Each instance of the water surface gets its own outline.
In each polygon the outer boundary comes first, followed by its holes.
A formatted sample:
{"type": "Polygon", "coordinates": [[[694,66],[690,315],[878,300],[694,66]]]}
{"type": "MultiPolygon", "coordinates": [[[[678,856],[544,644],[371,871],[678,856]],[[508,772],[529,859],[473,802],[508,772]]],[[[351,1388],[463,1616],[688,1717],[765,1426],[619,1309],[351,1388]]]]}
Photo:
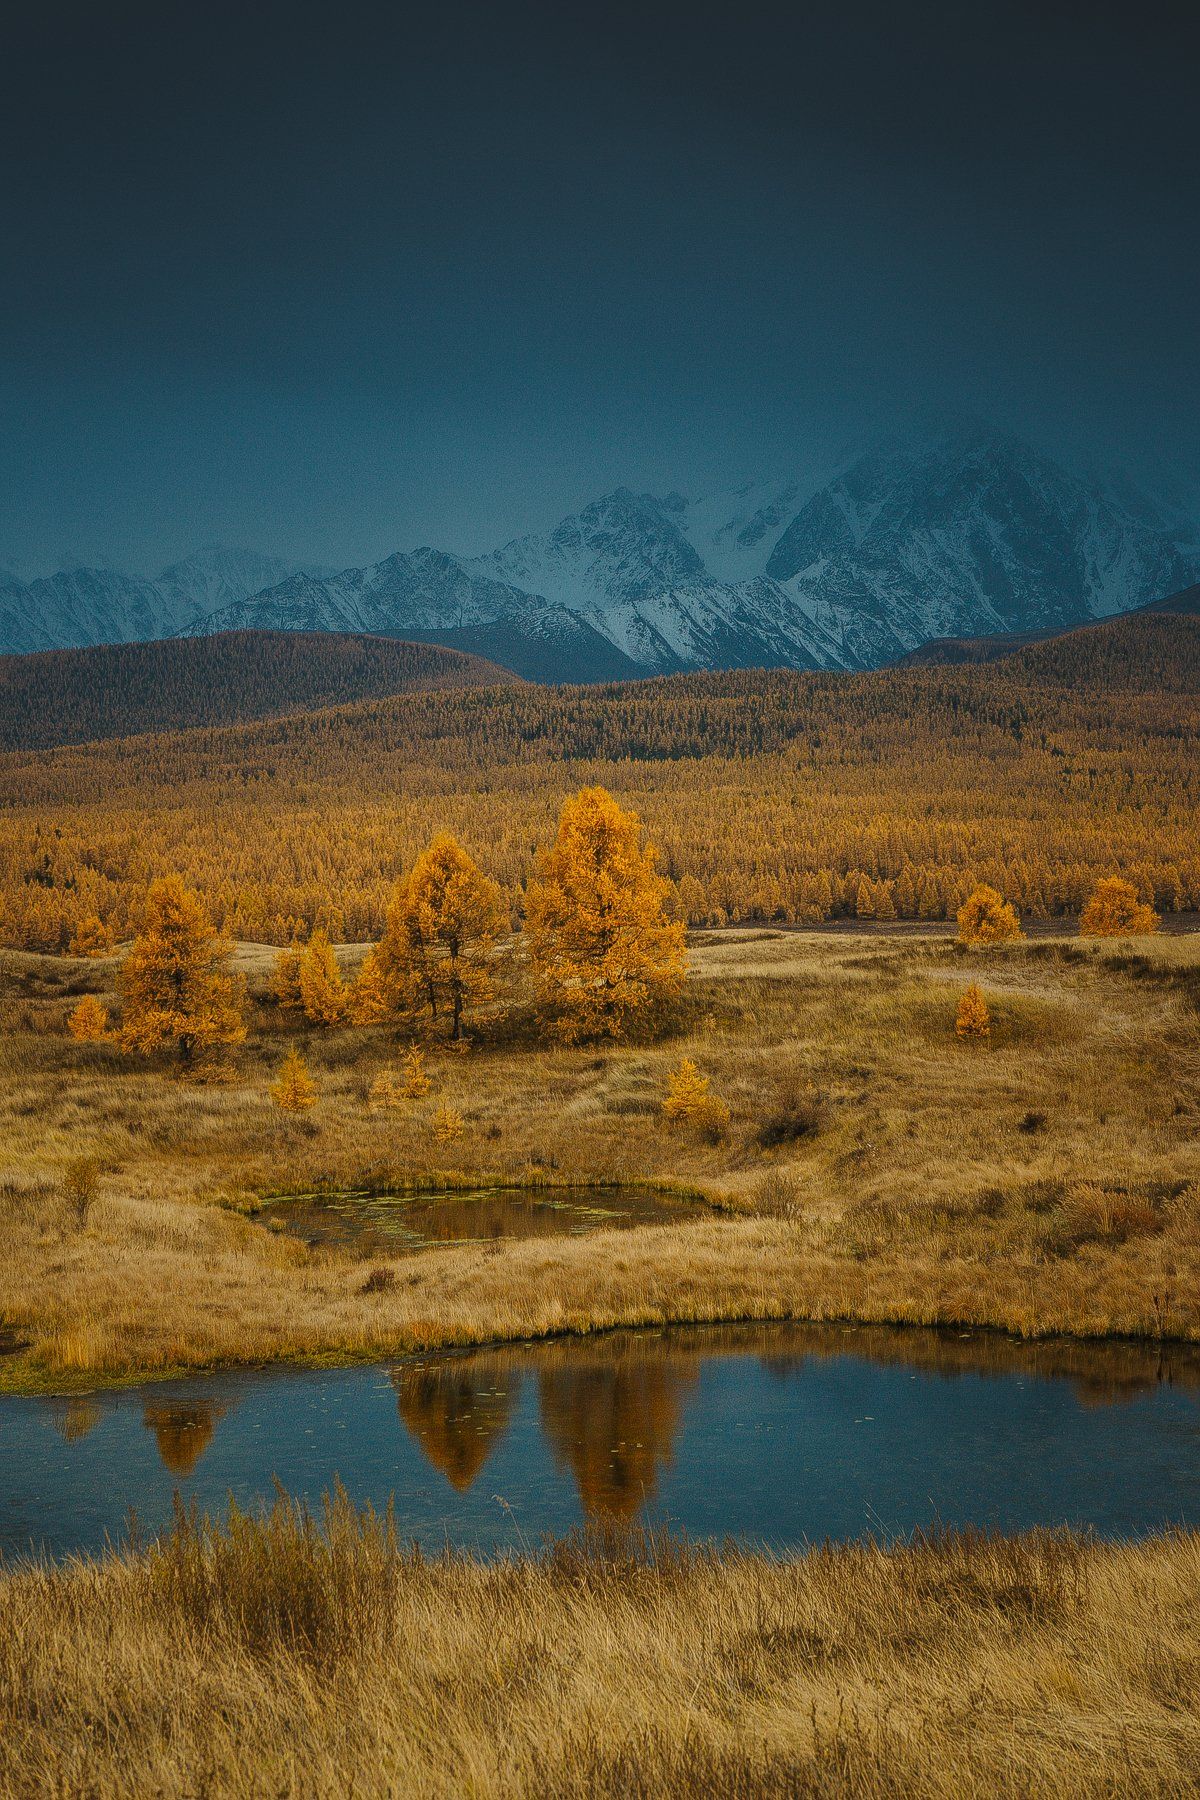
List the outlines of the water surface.
{"type": "Polygon", "coordinates": [[[575,1235],[602,1228],[626,1228],[714,1214],[705,1204],[631,1185],[608,1187],[503,1188],[494,1186],[459,1192],[379,1195],[353,1192],[288,1196],[268,1203],[260,1217],[279,1221],[288,1231],[310,1243],[324,1243],[370,1255],[385,1255],[444,1243],[575,1235]]]}
{"type": "Polygon", "coordinates": [[[338,1478],[356,1502],[394,1503],[399,1530],[428,1548],[530,1546],[588,1520],[669,1523],[695,1536],[792,1547],[818,1539],[901,1534],[936,1525],[1014,1528],[1065,1523],[1123,1537],[1177,1522],[1200,1526],[1200,1355],[1156,1346],[1013,1343],[993,1335],[778,1324],[636,1333],[434,1356],[348,1370],[247,1372],[63,1399],[0,1398],[0,1551],[94,1549],[124,1533],[131,1507],[147,1532],[170,1520],[174,1492],[218,1514],[232,1495],[245,1508],[270,1500],[275,1483],[317,1505],[338,1478]]]}

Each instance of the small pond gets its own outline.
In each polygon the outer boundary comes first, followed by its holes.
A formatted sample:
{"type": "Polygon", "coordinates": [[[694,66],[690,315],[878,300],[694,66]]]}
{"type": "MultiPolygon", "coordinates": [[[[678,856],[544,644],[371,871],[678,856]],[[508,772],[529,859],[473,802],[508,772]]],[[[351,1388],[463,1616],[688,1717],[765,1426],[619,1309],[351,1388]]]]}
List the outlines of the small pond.
{"type": "Polygon", "coordinates": [[[646,1187],[645,1186],[510,1188],[495,1186],[463,1191],[410,1194],[328,1193],[288,1196],[267,1203],[257,1216],[262,1222],[278,1221],[288,1232],[314,1244],[330,1244],[366,1255],[384,1255],[453,1242],[485,1242],[497,1239],[577,1235],[602,1228],[625,1228],[715,1214],[709,1206],[646,1187]]]}
{"type": "Polygon", "coordinates": [[[174,1492],[212,1513],[269,1502],[276,1484],[316,1505],[340,1478],[355,1502],[394,1503],[399,1532],[435,1551],[448,1543],[483,1550],[530,1545],[589,1521],[667,1523],[694,1536],[794,1548],[812,1540],[898,1535],[937,1525],[1013,1529],[1065,1523],[1123,1537],[1174,1523],[1200,1525],[1200,1355],[1157,1345],[1017,1344],[996,1335],[779,1324],[609,1335],[401,1360],[383,1367],[245,1372],[57,1399],[0,1397],[0,1551],[95,1549],[125,1533],[131,1508],[147,1533],[170,1521],[174,1492]]]}

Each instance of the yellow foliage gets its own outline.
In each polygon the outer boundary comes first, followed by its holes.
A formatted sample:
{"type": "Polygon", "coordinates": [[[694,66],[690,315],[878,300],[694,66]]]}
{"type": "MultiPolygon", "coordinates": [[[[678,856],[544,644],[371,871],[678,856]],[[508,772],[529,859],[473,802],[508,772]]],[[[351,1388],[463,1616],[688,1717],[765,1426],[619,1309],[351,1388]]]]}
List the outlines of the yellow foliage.
{"type": "Polygon", "coordinates": [[[300,955],[297,976],[300,1002],[307,1019],[314,1024],[331,1027],[345,1023],[350,1013],[350,996],[327,935],[323,930],[316,930],[300,955]]]}
{"type": "Polygon", "coordinates": [[[243,985],[228,971],[229,944],[217,935],[198,896],[188,889],[177,874],[154,881],[147,892],[144,929],[133,944],[121,973],[124,1004],[121,1038],[125,1049],[146,1053],[168,1043],[175,1043],[186,1063],[203,1047],[241,1043],[247,1034],[242,1019],[243,985]]]}
{"type": "Polygon", "coordinates": [[[385,934],[363,966],[359,1018],[414,1018],[425,1012],[433,1025],[444,1019],[452,1041],[459,1041],[471,1014],[486,1006],[494,997],[495,983],[492,972],[497,937],[508,921],[500,887],[482,873],[450,833],[440,832],[418,858],[409,874],[398,884],[388,908],[385,934]]]}
{"type": "Polygon", "coordinates": [[[275,961],[273,987],[277,1002],[281,1008],[299,1010],[303,1005],[300,983],[302,948],[298,940],[294,939],[280,951],[275,961]]]}
{"type": "Polygon", "coordinates": [[[991,1014],[978,983],[972,983],[963,994],[959,1003],[955,1027],[956,1033],[960,1038],[981,1038],[990,1035],[991,1014]]]}
{"type": "Polygon", "coordinates": [[[431,1091],[432,1083],[426,1070],[424,1054],[418,1046],[413,1043],[405,1056],[402,1092],[405,1098],[414,1099],[423,1097],[431,1091]]]}
{"type": "Polygon", "coordinates": [[[974,890],[963,906],[958,910],[959,941],[968,944],[987,944],[1018,939],[1023,935],[1015,909],[1001,895],[996,889],[982,882],[974,890]]]}
{"type": "Polygon", "coordinates": [[[368,1101],[371,1106],[384,1108],[398,1106],[404,1098],[402,1089],[396,1078],[394,1071],[390,1064],[379,1071],[372,1081],[368,1093],[368,1101]]]}
{"type": "Polygon", "coordinates": [[[81,1042],[98,1041],[106,1035],[109,1017],[107,1009],[94,995],[86,995],[79,1002],[68,1019],[68,1030],[72,1038],[81,1042]]]}
{"type": "Polygon", "coordinates": [[[668,1075],[668,1092],[662,1106],[663,1116],[673,1123],[683,1123],[693,1126],[705,1136],[715,1140],[723,1136],[730,1123],[730,1111],[726,1102],[710,1092],[710,1077],[702,1074],[694,1060],[683,1058],[677,1068],[668,1075]]]}
{"type": "Polygon", "coordinates": [[[70,953],[77,956],[102,957],[110,954],[114,942],[112,930],[94,913],[89,913],[80,920],[71,938],[69,946],[70,953]]]}
{"type": "Polygon", "coordinates": [[[668,1074],[668,1093],[661,1106],[664,1116],[670,1120],[685,1120],[690,1118],[698,1106],[709,1096],[710,1078],[700,1072],[698,1065],[690,1058],[683,1058],[676,1069],[668,1074]]]}
{"type": "Polygon", "coordinates": [[[436,1111],[433,1121],[433,1134],[438,1143],[448,1143],[462,1138],[465,1131],[465,1123],[462,1113],[447,1102],[443,1101],[436,1111]]]}
{"type": "Polygon", "coordinates": [[[315,1104],[317,1097],[317,1089],[299,1052],[293,1048],[284,1060],[278,1077],[270,1091],[275,1104],[283,1111],[293,1113],[305,1112],[315,1104]]]}
{"type": "Polygon", "coordinates": [[[1080,935],[1084,937],[1096,937],[1150,935],[1158,930],[1159,918],[1152,906],[1139,901],[1137,890],[1128,880],[1114,876],[1099,880],[1081,916],[1080,935]]]}
{"type": "Polygon", "coordinates": [[[526,912],[531,961],[541,1002],[557,1035],[567,1042],[606,1036],[619,1039],[638,1015],[679,991],[684,975],[685,925],[668,919],[665,908],[672,885],[656,873],[657,853],[652,843],[643,843],[638,815],[623,809],[605,789],[592,786],[563,802],[555,843],[539,855],[537,875],[528,889],[526,912]]]}

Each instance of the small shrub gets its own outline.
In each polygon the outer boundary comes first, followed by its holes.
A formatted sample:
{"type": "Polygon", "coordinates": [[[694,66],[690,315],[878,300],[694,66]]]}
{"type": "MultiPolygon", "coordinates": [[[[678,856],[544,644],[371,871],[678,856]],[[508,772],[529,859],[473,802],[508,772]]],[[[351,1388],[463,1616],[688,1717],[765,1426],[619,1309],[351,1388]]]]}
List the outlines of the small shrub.
{"type": "Polygon", "coordinates": [[[95,1157],[77,1157],[67,1164],[62,1181],[63,1194],[74,1214],[77,1226],[82,1230],[85,1226],[92,1206],[98,1194],[100,1163],[95,1157]]]}
{"type": "Polygon", "coordinates": [[[423,1052],[415,1043],[410,1046],[404,1061],[401,1093],[404,1099],[415,1099],[424,1097],[431,1091],[432,1083],[425,1066],[425,1057],[423,1052]]]}
{"type": "Polygon", "coordinates": [[[395,1272],[391,1268],[380,1266],[370,1270],[360,1289],[360,1293],[365,1296],[388,1291],[396,1286],[395,1272]]]}
{"type": "Polygon", "coordinates": [[[1018,1128],[1022,1133],[1030,1135],[1037,1133],[1045,1129],[1047,1122],[1047,1116],[1043,1111],[1031,1110],[1025,1113],[1019,1122],[1018,1128]]]}
{"type": "Polygon", "coordinates": [[[963,994],[959,1003],[955,1027],[956,1035],[962,1039],[982,1039],[990,1035],[991,1025],[991,1014],[978,983],[972,983],[963,994]]]}
{"type": "Polygon", "coordinates": [[[401,1084],[397,1080],[390,1064],[379,1071],[371,1083],[368,1092],[368,1104],[376,1108],[389,1108],[401,1105],[405,1097],[401,1084]]]}
{"type": "Polygon", "coordinates": [[[1120,937],[1155,934],[1159,926],[1159,918],[1151,905],[1139,901],[1137,890],[1132,883],[1114,875],[1099,881],[1084,910],[1080,922],[1080,937],[1120,937]]]}
{"type": "Polygon", "coordinates": [[[316,1103],[317,1089],[299,1052],[293,1048],[285,1059],[276,1082],[271,1087],[271,1096],[278,1109],[290,1114],[304,1113],[316,1103]]]}
{"type": "Polygon", "coordinates": [[[81,999],[68,1018],[67,1027],[70,1035],[76,1042],[96,1042],[102,1040],[107,1034],[109,1019],[108,1011],[94,995],[88,994],[81,999]]]}
{"type": "Polygon", "coordinates": [[[448,1143],[461,1139],[465,1132],[465,1122],[461,1112],[444,1100],[435,1113],[433,1123],[433,1134],[437,1143],[448,1143]]]}
{"type": "Polygon", "coordinates": [[[825,1122],[825,1109],[820,1097],[791,1083],[781,1089],[774,1107],[762,1120],[756,1133],[756,1142],[764,1151],[803,1141],[818,1134],[825,1122]]]}
{"type": "Polygon", "coordinates": [[[669,1123],[691,1125],[706,1141],[716,1142],[726,1133],[730,1122],[730,1113],[727,1103],[710,1092],[710,1078],[702,1074],[694,1060],[683,1058],[678,1067],[668,1075],[668,1092],[662,1103],[662,1114],[669,1123]]]}

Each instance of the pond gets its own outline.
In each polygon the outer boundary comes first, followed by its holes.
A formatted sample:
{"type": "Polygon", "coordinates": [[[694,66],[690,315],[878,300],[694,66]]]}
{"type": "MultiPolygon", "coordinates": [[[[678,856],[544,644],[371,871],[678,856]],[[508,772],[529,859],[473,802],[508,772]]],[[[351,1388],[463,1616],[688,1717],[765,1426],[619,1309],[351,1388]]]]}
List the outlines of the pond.
{"type": "Polygon", "coordinates": [[[57,1555],[122,1538],[132,1508],[146,1533],[170,1521],[174,1491],[212,1513],[269,1502],[276,1484],[316,1505],[339,1478],[356,1502],[394,1503],[399,1532],[430,1549],[534,1546],[585,1521],[667,1523],[695,1536],[790,1548],[825,1538],[889,1537],[936,1525],[1016,1528],[1067,1523],[1111,1535],[1136,1534],[1171,1523],[1200,1525],[1200,1355],[1153,1345],[1020,1344],[992,1335],[780,1324],[610,1335],[402,1360],[386,1367],[246,1372],[59,1399],[0,1397],[0,1549],[11,1555],[38,1545],[57,1555]]]}
{"type": "Polygon", "coordinates": [[[627,1186],[520,1188],[492,1186],[464,1191],[384,1194],[348,1192],[288,1196],[268,1202],[257,1216],[265,1222],[278,1221],[284,1229],[312,1244],[329,1244],[367,1256],[392,1254],[444,1243],[575,1235],[602,1228],[624,1228],[715,1215],[706,1204],[645,1187],[627,1186]]]}

